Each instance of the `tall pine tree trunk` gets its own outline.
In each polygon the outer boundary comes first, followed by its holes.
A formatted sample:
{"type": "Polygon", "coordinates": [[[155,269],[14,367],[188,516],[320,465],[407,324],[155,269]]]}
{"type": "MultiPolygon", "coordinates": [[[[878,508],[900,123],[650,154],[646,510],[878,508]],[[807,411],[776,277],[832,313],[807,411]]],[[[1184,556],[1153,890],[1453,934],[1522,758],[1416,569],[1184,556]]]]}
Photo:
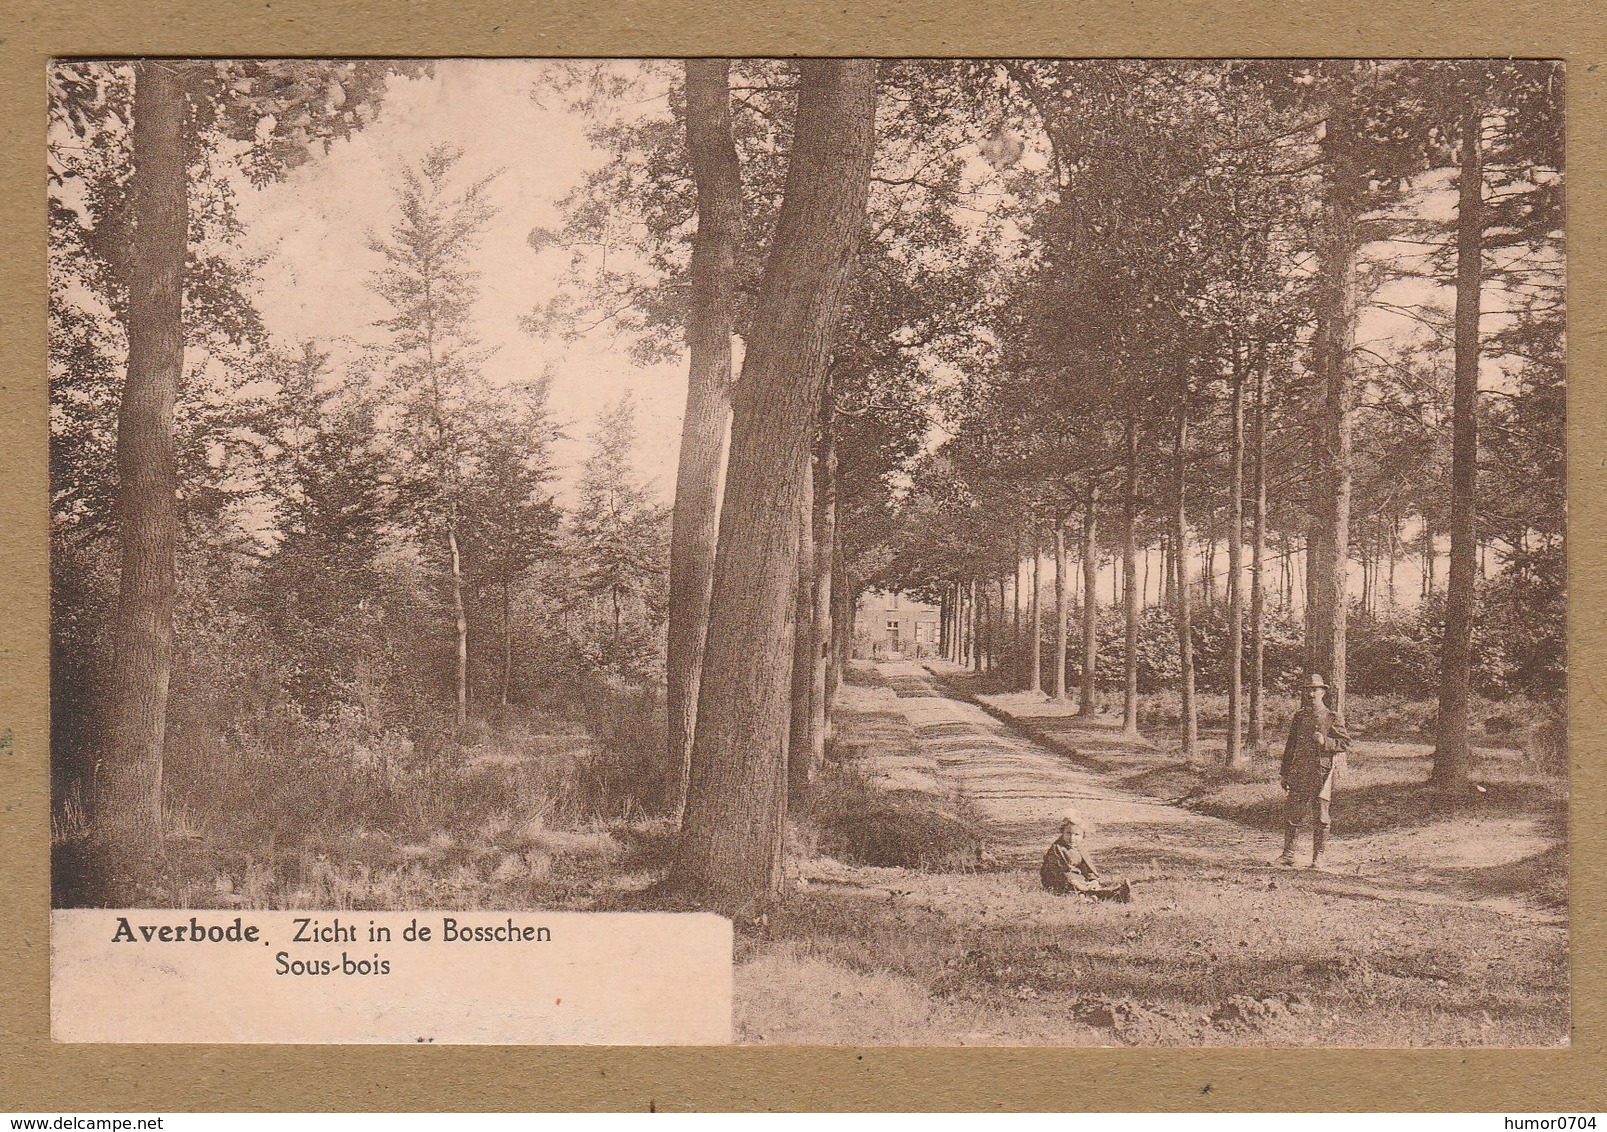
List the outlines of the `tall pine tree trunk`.
{"type": "Polygon", "coordinates": [[[811,780],[817,776],[824,764],[826,745],[830,728],[830,710],[828,694],[830,658],[833,627],[834,568],[837,551],[837,462],[829,381],[822,439],[820,483],[816,485],[819,502],[814,540],[816,557],[814,619],[814,655],[811,700],[810,753],[811,780]]]}
{"type": "Polygon", "coordinates": [[[1244,361],[1240,350],[1236,344],[1234,350],[1231,398],[1231,417],[1229,527],[1227,534],[1228,566],[1227,594],[1228,602],[1228,725],[1226,745],[1226,762],[1230,768],[1241,769],[1249,765],[1249,756],[1243,744],[1243,608],[1244,602],[1243,557],[1244,465],[1245,447],[1244,424],[1244,361]]]}
{"type": "Polygon", "coordinates": [[[813,717],[811,698],[813,687],[815,552],[814,544],[813,461],[805,460],[798,516],[799,538],[797,558],[788,747],[788,807],[800,807],[807,795],[810,779],[812,746],[810,728],[813,717]]]}
{"type": "Polygon", "coordinates": [[[1268,356],[1264,345],[1259,354],[1256,376],[1255,411],[1253,430],[1254,472],[1254,501],[1251,572],[1250,618],[1251,626],[1251,665],[1248,739],[1252,755],[1261,754],[1264,742],[1265,710],[1264,694],[1265,628],[1265,564],[1267,545],[1267,501],[1265,423],[1268,356]]]}
{"type": "Polygon", "coordinates": [[[1097,510],[1100,497],[1100,488],[1097,482],[1090,485],[1082,532],[1083,604],[1081,629],[1082,663],[1078,715],[1090,717],[1096,713],[1098,644],[1097,631],[1098,602],[1097,597],[1098,564],[1097,541],[1097,510]]]}
{"type": "Polygon", "coordinates": [[[954,662],[966,666],[969,662],[969,608],[967,597],[969,591],[967,581],[957,581],[954,586],[955,591],[954,606],[954,662]]]}
{"type": "Polygon", "coordinates": [[[966,594],[966,582],[957,580],[954,584],[954,652],[953,659],[955,663],[963,666],[968,663],[968,644],[966,594]]]}
{"type": "Polygon", "coordinates": [[[982,612],[977,606],[977,579],[973,578],[966,583],[966,658],[969,662],[972,672],[982,672],[982,612]]]}
{"type": "Polygon", "coordinates": [[[178,63],[155,60],[136,63],[132,135],[132,208],[134,227],[126,265],[128,368],[117,414],[118,526],[122,555],[113,641],[115,660],[107,684],[105,744],[93,779],[91,829],[95,860],[93,882],[108,903],[130,905],[148,902],[165,858],[162,830],[162,777],[167,703],[172,660],[178,508],[174,448],[174,411],[183,376],[184,353],[182,317],[188,212],[185,148],[189,112],[178,63]]]}
{"type": "Polygon", "coordinates": [[[1373,541],[1370,535],[1364,534],[1359,543],[1359,554],[1362,570],[1362,590],[1360,608],[1365,617],[1372,617],[1375,610],[1376,596],[1375,574],[1376,558],[1373,541]]]}
{"type": "Polygon", "coordinates": [[[1480,325],[1484,215],[1483,196],[1482,107],[1470,108],[1463,117],[1457,240],[1458,260],[1455,309],[1453,428],[1450,515],[1450,553],[1442,649],[1437,741],[1431,778],[1442,787],[1456,789],[1468,783],[1470,755],[1467,734],[1477,543],[1478,382],[1481,352],[1480,325]]]}
{"type": "Polygon", "coordinates": [[[1313,346],[1314,367],[1319,386],[1319,407],[1313,499],[1314,538],[1309,562],[1307,623],[1309,667],[1325,675],[1331,688],[1330,704],[1338,714],[1344,712],[1346,680],[1346,639],[1353,399],[1351,364],[1357,313],[1355,267],[1359,246],[1358,219],[1365,182],[1362,164],[1356,152],[1354,110],[1348,92],[1335,96],[1320,147],[1327,174],[1317,273],[1317,323],[1313,346]]]}
{"type": "Polygon", "coordinates": [[[1041,548],[1039,528],[1035,516],[1032,526],[1032,556],[1030,610],[1031,631],[1030,652],[1030,692],[1036,695],[1043,695],[1042,667],[1041,548]]]}
{"type": "Polygon", "coordinates": [[[1399,514],[1392,515],[1389,539],[1389,555],[1387,567],[1388,571],[1388,604],[1392,611],[1398,607],[1398,599],[1396,579],[1396,571],[1400,540],[1400,521],[1399,514]]]}
{"type": "Polygon", "coordinates": [[[982,672],[992,672],[996,657],[993,644],[998,636],[998,614],[993,613],[993,596],[986,578],[980,585],[982,601],[982,672]]]}
{"type": "Polygon", "coordinates": [[[958,622],[958,583],[950,582],[947,587],[947,645],[945,653],[946,659],[958,663],[959,647],[958,622]]]}
{"type": "Polygon", "coordinates": [[[971,612],[971,620],[970,633],[972,670],[977,674],[981,674],[985,667],[985,612],[983,604],[986,598],[986,588],[974,578],[969,582],[969,604],[971,612]]]}
{"type": "Polygon", "coordinates": [[[854,611],[857,595],[844,573],[842,539],[840,533],[833,541],[832,575],[834,582],[831,596],[832,608],[831,628],[832,644],[828,660],[824,701],[829,731],[832,726],[835,699],[841,684],[843,668],[852,652],[854,628],[854,611]]]}
{"type": "Polygon", "coordinates": [[[1021,627],[1022,622],[1021,609],[1021,589],[1023,561],[1023,536],[1018,527],[1014,546],[1013,599],[1012,639],[1010,653],[1010,687],[1014,690],[1019,690],[1022,686],[1021,627]]]}
{"type": "Polygon", "coordinates": [[[995,581],[995,586],[1000,596],[1000,614],[997,621],[993,622],[993,664],[1002,668],[1007,659],[1004,653],[1004,625],[1009,624],[1004,614],[1008,606],[1004,605],[1004,577],[1002,573],[995,581]]]}
{"type": "Polygon", "coordinates": [[[687,336],[689,379],[678,464],[671,536],[666,668],[667,758],[679,770],[675,814],[684,810],[717,541],[722,477],[731,411],[735,254],[741,223],[740,170],[732,136],[728,85],[729,59],[688,59],[685,64],[687,147],[697,188],[698,225],[692,251],[687,336]]]}
{"type": "Polygon", "coordinates": [[[1139,437],[1135,420],[1130,416],[1126,423],[1126,484],[1123,519],[1123,587],[1125,632],[1124,643],[1124,682],[1123,733],[1130,736],[1138,735],[1138,653],[1141,593],[1137,584],[1137,542],[1139,437]]]}
{"type": "Polygon", "coordinates": [[[876,63],[868,60],[808,59],[801,62],[794,139],[778,222],[756,306],[742,378],[734,391],[732,435],[685,816],[671,883],[714,906],[734,910],[766,903],[781,891],[792,636],[799,533],[799,501],[832,340],[864,221],[874,134],[876,63]]]}
{"type": "Polygon", "coordinates": [[[972,578],[967,585],[967,607],[969,611],[969,636],[971,643],[970,661],[973,671],[979,674],[982,672],[985,660],[984,623],[983,619],[984,611],[979,600],[985,596],[985,592],[976,580],[972,578]]]}
{"type": "Polygon", "coordinates": [[[1182,550],[1188,543],[1188,528],[1186,506],[1186,461],[1188,426],[1187,386],[1179,405],[1174,450],[1174,476],[1175,506],[1173,539],[1178,551],[1173,557],[1176,571],[1175,586],[1180,663],[1179,684],[1181,707],[1181,756],[1191,758],[1195,753],[1198,738],[1192,629],[1191,598],[1187,579],[1188,557],[1182,550]]]}
{"type": "Polygon", "coordinates": [[[1065,516],[1057,515],[1055,519],[1055,639],[1052,697],[1056,703],[1066,701],[1066,672],[1068,653],[1067,572],[1065,529],[1065,516]]]}

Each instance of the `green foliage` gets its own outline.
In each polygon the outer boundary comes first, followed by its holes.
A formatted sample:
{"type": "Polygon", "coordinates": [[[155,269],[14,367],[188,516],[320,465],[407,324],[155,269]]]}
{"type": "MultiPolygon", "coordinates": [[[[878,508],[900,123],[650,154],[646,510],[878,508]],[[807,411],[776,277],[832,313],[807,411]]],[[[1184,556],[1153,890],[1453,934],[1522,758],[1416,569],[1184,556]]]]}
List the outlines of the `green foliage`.
{"type": "Polygon", "coordinates": [[[630,465],[636,435],[634,402],[628,394],[600,416],[593,436],[594,450],[582,468],[577,499],[567,534],[568,560],[572,565],[576,600],[580,604],[590,631],[575,643],[586,662],[600,670],[639,675],[652,670],[658,650],[658,637],[667,603],[668,515],[630,465]]]}
{"type": "Polygon", "coordinates": [[[554,549],[560,515],[550,487],[558,475],[551,456],[551,445],[563,435],[553,422],[548,405],[550,378],[546,377],[528,386],[504,389],[476,405],[467,442],[469,466],[463,482],[461,504],[462,547],[469,575],[485,588],[511,584],[527,567],[554,549]]]}
{"type": "Polygon", "coordinates": [[[806,820],[818,831],[820,851],[849,863],[942,872],[975,870],[985,838],[978,819],[959,805],[947,805],[932,796],[911,791],[888,792],[877,787],[852,765],[831,763],[813,788],[806,820]]]}
{"type": "Polygon", "coordinates": [[[455,175],[463,151],[443,144],[431,148],[417,167],[401,169],[395,194],[400,216],[386,236],[372,238],[371,247],[384,261],[371,280],[371,287],[393,312],[379,324],[390,333],[388,382],[402,409],[393,437],[402,498],[415,509],[414,521],[421,542],[444,547],[447,531],[456,529],[470,441],[471,416],[482,390],[479,363],[484,359],[472,330],[471,312],[479,290],[468,259],[494,214],[485,194],[494,174],[458,186],[455,175]]]}

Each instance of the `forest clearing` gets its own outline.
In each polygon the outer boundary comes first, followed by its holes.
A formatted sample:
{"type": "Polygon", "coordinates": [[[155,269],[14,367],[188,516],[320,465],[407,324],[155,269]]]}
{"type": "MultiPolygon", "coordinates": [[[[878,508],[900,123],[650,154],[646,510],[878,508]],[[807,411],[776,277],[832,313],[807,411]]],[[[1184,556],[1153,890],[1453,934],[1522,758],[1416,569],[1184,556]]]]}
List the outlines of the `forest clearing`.
{"type": "Polygon", "coordinates": [[[750,1043],[1558,1046],[1569,1030],[1564,115],[1561,64],[1540,60],[734,60],[60,59],[50,64],[51,832],[55,908],[713,910],[736,925],[737,1035],[750,1043]],[[1130,905],[1059,893],[1036,870],[1058,829],[1132,886],[1130,905]]]}

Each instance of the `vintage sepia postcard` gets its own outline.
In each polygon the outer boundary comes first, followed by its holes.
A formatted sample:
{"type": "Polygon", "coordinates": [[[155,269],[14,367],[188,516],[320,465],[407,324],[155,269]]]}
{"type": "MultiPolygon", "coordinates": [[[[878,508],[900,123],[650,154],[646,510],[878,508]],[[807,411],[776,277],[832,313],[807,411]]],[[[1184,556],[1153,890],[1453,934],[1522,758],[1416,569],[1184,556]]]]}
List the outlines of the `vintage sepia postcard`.
{"type": "Polygon", "coordinates": [[[1564,64],[1548,58],[201,58],[57,58],[48,63],[51,1033],[58,1042],[1562,1048],[1570,1044],[1564,64]]]}

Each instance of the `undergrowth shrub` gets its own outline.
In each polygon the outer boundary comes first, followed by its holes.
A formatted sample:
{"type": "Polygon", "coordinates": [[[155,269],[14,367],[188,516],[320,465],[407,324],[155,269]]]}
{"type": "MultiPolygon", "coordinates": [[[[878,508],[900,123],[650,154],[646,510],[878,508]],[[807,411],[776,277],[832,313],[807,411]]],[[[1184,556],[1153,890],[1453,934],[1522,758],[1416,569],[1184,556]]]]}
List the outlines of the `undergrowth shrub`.
{"type": "Polygon", "coordinates": [[[812,790],[808,819],[817,831],[819,850],[848,863],[886,867],[900,867],[933,871],[967,871],[976,868],[984,843],[980,820],[963,801],[947,801],[922,793],[880,790],[852,764],[828,764],[812,790]]]}
{"type": "MultiPolygon", "coordinates": [[[[1547,608],[1537,615],[1511,596],[1515,584],[1502,574],[1479,588],[1473,647],[1473,689],[1494,699],[1517,695],[1555,696],[1566,684],[1560,612],[1547,608]]],[[[1438,593],[1417,607],[1367,614],[1353,607],[1347,633],[1349,693],[1431,700],[1439,691],[1439,649],[1444,627],[1444,596],[1438,593]]],[[[1174,685],[1180,665],[1175,607],[1158,604],[1141,609],[1137,651],[1139,688],[1145,692],[1160,691],[1174,685]]],[[[1228,613],[1225,601],[1197,602],[1191,612],[1196,688],[1202,693],[1225,692],[1228,675],[1228,613]]],[[[1303,622],[1298,615],[1275,606],[1265,610],[1264,661],[1267,688],[1292,692],[1305,673],[1303,622]]],[[[1102,689],[1120,688],[1125,677],[1125,613],[1119,606],[1103,605],[1096,620],[1099,656],[1096,675],[1102,689]]],[[[1075,687],[1081,682],[1080,609],[1068,611],[1067,684],[1075,687]]],[[[1053,686],[1053,633],[1046,628],[1041,652],[1044,687],[1053,686]]],[[[1246,673],[1248,669],[1248,613],[1245,617],[1246,673]]],[[[1020,647],[1024,658],[1031,641],[1027,637],[1020,647]]]]}

